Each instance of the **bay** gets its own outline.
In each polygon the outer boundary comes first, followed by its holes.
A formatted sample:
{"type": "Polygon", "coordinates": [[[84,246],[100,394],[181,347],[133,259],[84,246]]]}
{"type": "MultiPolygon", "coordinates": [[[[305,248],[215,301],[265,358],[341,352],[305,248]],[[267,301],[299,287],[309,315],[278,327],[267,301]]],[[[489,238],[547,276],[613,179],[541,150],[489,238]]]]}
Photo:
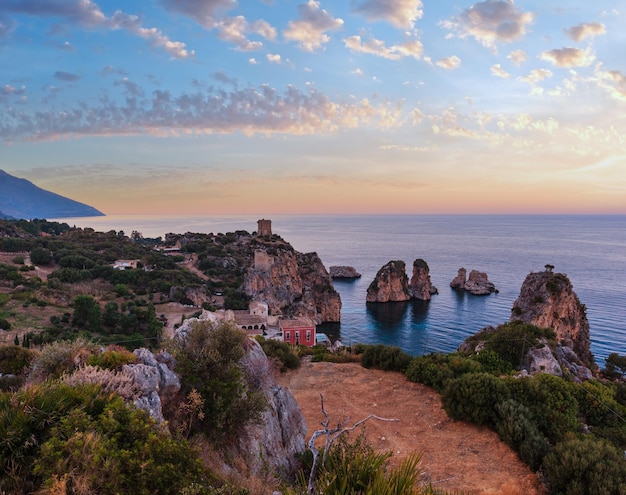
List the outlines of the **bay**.
{"type": "MultiPolygon", "coordinates": [[[[528,273],[543,271],[546,264],[554,264],[555,270],[568,276],[581,302],[586,305],[591,331],[592,351],[600,367],[610,352],[626,354],[626,216],[531,215],[272,215],[272,230],[301,252],[317,252],[327,268],[333,265],[350,265],[363,275],[359,280],[334,282],[343,302],[341,324],[322,326],[322,331],[346,343],[381,343],[397,346],[414,355],[431,352],[452,352],[468,336],[488,325],[496,326],[509,320],[511,308],[528,273]],[[390,260],[404,260],[410,278],[413,260],[421,257],[428,263],[432,282],[440,291],[430,302],[411,301],[406,303],[365,304],[366,289],[379,269],[390,260]],[[475,296],[454,291],[448,286],[460,267],[485,271],[500,293],[487,296],[475,296]]],[[[163,236],[167,233],[256,231],[258,216],[106,216],[57,220],[81,227],[91,227],[99,231],[122,230],[128,235],[135,230],[147,237],[163,236]]]]}

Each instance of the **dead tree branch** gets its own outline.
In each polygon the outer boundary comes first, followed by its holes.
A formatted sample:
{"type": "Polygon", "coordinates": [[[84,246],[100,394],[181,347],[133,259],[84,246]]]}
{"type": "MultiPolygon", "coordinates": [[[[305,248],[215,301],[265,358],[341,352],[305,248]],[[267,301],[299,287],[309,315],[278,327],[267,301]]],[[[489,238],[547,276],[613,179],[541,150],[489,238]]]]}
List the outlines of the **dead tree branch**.
{"type": "Polygon", "coordinates": [[[321,465],[325,466],[327,454],[335,441],[346,433],[353,431],[370,419],[376,419],[382,421],[394,422],[400,420],[380,417],[374,414],[371,414],[365,418],[356,422],[350,427],[346,426],[348,418],[342,423],[338,423],[335,428],[329,428],[330,422],[330,418],[324,406],[324,397],[320,393],[321,410],[325,419],[321,423],[322,429],[316,430],[312,435],[308,442],[308,447],[313,456],[313,461],[308,481],[307,492],[311,495],[315,495],[314,481],[316,476],[319,465],[319,452],[315,445],[315,440],[320,436],[325,435],[325,442],[323,455],[321,465]]]}

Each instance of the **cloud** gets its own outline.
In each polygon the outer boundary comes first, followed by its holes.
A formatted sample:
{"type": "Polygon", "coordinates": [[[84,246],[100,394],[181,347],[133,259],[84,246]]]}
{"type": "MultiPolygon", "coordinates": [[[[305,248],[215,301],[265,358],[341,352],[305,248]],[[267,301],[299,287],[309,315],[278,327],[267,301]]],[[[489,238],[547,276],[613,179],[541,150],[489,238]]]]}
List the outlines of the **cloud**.
{"type": "Polygon", "coordinates": [[[357,68],[350,73],[352,74],[361,77],[365,76],[364,75],[363,69],[357,68]]]}
{"type": "Polygon", "coordinates": [[[312,0],[308,0],[307,3],[298,5],[298,11],[300,16],[300,20],[289,21],[288,28],[282,33],[287,40],[298,42],[299,46],[305,51],[312,52],[320,48],[330,40],[326,32],[340,29],[343,25],[343,20],[339,18],[335,18],[327,11],[320,8],[319,2],[312,0]]]}
{"type": "Polygon", "coordinates": [[[595,56],[591,52],[589,48],[584,50],[570,47],[565,47],[565,48],[549,50],[541,53],[539,59],[552,63],[554,66],[563,68],[580,67],[585,67],[590,65],[595,60],[595,56]]]}
{"type": "Polygon", "coordinates": [[[246,36],[249,26],[247,20],[242,16],[238,16],[236,17],[229,17],[222,20],[217,26],[218,32],[218,37],[223,40],[233,43],[240,51],[251,51],[258,50],[263,47],[263,43],[259,41],[250,41],[246,36]]]}
{"type": "Polygon", "coordinates": [[[596,73],[598,85],[609,94],[610,97],[615,100],[626,102],[626,75],[619,71],[614,70],[604,71],[602,70],[600,64],[596,69],[596,73]]]}
{"type": "Polygon", "coordinates": [[[56,71],[54,74],[55,79],[65,82],[74,82],[80,80],[81,78],[80,76],[75,74],[63,71],[56,71]]]}
{"type": "MultiPolygon", "coordinates": [[[[6,142],[51,140],[100,135],[131,135],[144,134],[161,135],[230,133],[241,132],[247,134],[309,134],[335,132],[340,129],[369,125],[387,128],[397,125],[402,119],[401,102],[373,104],[367,99],[346,102],[336,101],[310,87],[306,92],[289,85],[282,93],[267,85],[227,91],[209,86],[207,90],[176,95],[157,89],[150,94],[129,99],[122,97],[117,104],[110,97],[90,106],[84,103],[58,110],[38,110],[28,113],[9,108],[5,110],[0,125],[0,139],[6,142]]],[[[129,86],[122,81],[118,84],[128,90],[129,86]]]]}
{"type": "Polygon", "coordinates": [[[497,77],[504,78],[509,78],[510,74],[503,69],[500,64],[496,64],[491,67],[491,74],[497,77]]]}
{"type": "Polygon", "coordinates": [[[582,23],[564,30],[564,31],[573,41],[579,42],[589,37],[593,37],[607,33],[606,32],[606,28],[604,24],[596,22],[591,23],[582,23]]]}
{"type": "Polygon", "coordinates": [[[13,31],[17,23],[8,17],[2,14],[0,9],[0,38],[5,38],[9,36],[13,31]]]}
{"type": "Polygon", "coordinates": [[[218,14],[221,11],[227,11],[237,6],[237,0],[161,0],[163,4],[168,10],[181,13],[192,18],[200,25],[208,29],[212,29],[216,27],[218,14]]]}
{"type": "Polygon", "coordinates": [[[518,66],[527,61],[527,56],[526,54],[523,50],[519,49],[510,53],[506,58],[512,60],[515,65],[518,66]]]}
{"type": "Polygon", "coordinates": [[[277,64],[281,64],[282,62],[281,55],[279,54],[274,54],[268,53],[266,56],[268,61],[271,63],[277,64]]]}
{"type": "Polygon", "coordinates": [[[461,62],[460,58],[454,55],[449,57],[436,61],[436,65],[447,70],[452,70],[456,69],[460,66],[461,62]]]}
{"type": "Polygon", "coordinates": [[[8,100],[9,97],[13,97],[26,98],[26,87],[24,86],[17,88],[11,85],[6,85],[0,88],[0,102],[4,102],[8,100]]]}
{"type": "Polygon", "coordinates": [[[527,27],[534,19],[532,12],[524,12],[517,8],[513,0],[484,0],[465,10],[461,15],[441,23],[445,28],[456,32],[459,37],[463,39],[471,36],[484,46],[494,48],[497,42],[510,42],[520,39],[526,32],[527,27]]]}
{"type": "Polygon", "coordinates": [[[423,52],[423,44],[418,40],[408,40],[401,44],[387,47],[383,41],[375,38],[371,38],[367,41],[363,42],[360,36],[356,35],[344,39],[345,46],[354,52],[370,54],[392,60],[397,60],[401,58],[409,56],[419,60],[423,52]]]}
{"type": "Polygon", "coordinates": [[[195,53],[186,49],[185,43],[172,41],[157,28],[145,28],[138,17],[118,10],[111,17],[107,17],[100,9],[97,4],[90,0],[39,0],[33,1],[11,0],[3,0],[0,4],[0,20],[10,14],[23,14],[38,17],[59,17],[74,24],[90,29],[101,28],[112,30],[124,29],[135,35],[147,40],[151,46],[162,49],[173,57],[183,59],[192,57],[195,53]]]}
{"type": "Polygon", "coordinates": [[[551,71],[547,69],[534,69],[529,73],[529,75],[518,79],[522,80],[520,81],[526,82],[532,85],[534,85],[543,80],[549,78],[553,75],[551,71]]]}
{"type": "Polygon", "coordinates": [[[423,5],[422,0],[388,0],[384,1],[378,0],[354,0],[352,10],[357,13],[364,15],[368,20],[373,22],[381,20],[386,21],[400,29],[413,29],[416,20],[421,19],[423,15],[423,5]]]}

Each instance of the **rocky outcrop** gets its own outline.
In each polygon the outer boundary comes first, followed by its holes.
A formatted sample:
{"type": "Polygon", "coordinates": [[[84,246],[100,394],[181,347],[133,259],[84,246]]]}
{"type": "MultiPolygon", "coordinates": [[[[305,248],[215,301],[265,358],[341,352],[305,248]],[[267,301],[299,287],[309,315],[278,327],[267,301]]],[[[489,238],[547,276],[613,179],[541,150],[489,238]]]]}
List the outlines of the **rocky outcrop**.
{"type": "Polygon", "coordinates": [[[241,362],[248,375],[264,393],[268,407],[264,412],[261,420],[258,425],[247,427],[238,442],[238,452],[246,458],[248,467],[256,474],[260,474],[269,468],[275,472],[284,473],[293,473],[297,465],[297,460],[305,450],[305,438],[307,431],[305,419],[294,397],[289,390],[277,385],[271,365],[257,341],[251,339],[249,343],[249,349],[241,362]]]}
{"type": "Polygon", "coordinates": [[[212,298],[208,293],[207,295],[206,287],[202,286],[171,286],[169,293],[169,298],[171,301],[175,301],[185,305],[191,305],[199,307],[205,302],[210,302],[212,298]]]}
{"type": "Polygon", "coordinates": [[[357,272],[355,268],[351,266],[331,266],[329,269],[330,276],[334,279],[351,279],[360,278],[361,274],[357,272]]]}
{"type": "Polygon", "coordinates": [[[394,261],[390,261],[379,270],[375,278],[367,289],[366,302],[387,302],[406,301],[410,299],[409,290],[409,282],[404,262],[399,260],[394,261]]]}
{"type": "Polygon", "coordinates": [[[317,323],[340,321],[341,301],[339,294],[334,289],[331,278],[317,254],[313,253],[302,254],[294,250],[282,249],[270,254],[263,251],[256,252],[254,265],[245,272],[243,288],[246,294],[253,299],[267,303],[271,314],[292,317],[306,317],[317,323]]]}
{"type": "Polygon", "coordinates": [[[429,268],[426,262],[422,259],[416,259],[413,264],[413,272],[408,289],[409,295],[412,298],[427,301],[431,300],[431,296],[438,293],[437,288],[432,285],[429,273],[429,268]]]}
{"type": "Polygon", "coordinates": [[[513,303],[510,321],[523,321],[541,327],[552,328],[556,333],[559,345],[570,348],[585,366],[589,367],[593,365],[593,358],[590,348],[590,341],[589,324],[586,314],[586,308],[580,302],[567,276],[559,273],[553,273],[551,269],[543,272],[530,273],[526,278],[521,288],[519,298],[513,303]]]}
{"type": "Polygon", "coordinates": [[[147,349],[141,348],[134,351],[140,363],[124,365],[123,370],[126,374],[132,376],[139,391],[138,397],[134,401],[135,406],[148,412],[158,423],[162,424],[166,421],[163,416],[163,407],[172,401],[181,387],[180,380],[174,372],[175,360],[168,352],[162,351],[156,355],[147,349]]]}
{"type": "Polygon", "coordinates": [[[462,267],[458,270],[458,274],[450,283],[450,287],[455,290],[461,290],[466,291],[474,295],[487,295],[496,292],[498,292],[493,283],[488,280],[488,275],[484,272],[480,272],[472,269],[468,278],[466,278],[466,269],[462,267]]]}

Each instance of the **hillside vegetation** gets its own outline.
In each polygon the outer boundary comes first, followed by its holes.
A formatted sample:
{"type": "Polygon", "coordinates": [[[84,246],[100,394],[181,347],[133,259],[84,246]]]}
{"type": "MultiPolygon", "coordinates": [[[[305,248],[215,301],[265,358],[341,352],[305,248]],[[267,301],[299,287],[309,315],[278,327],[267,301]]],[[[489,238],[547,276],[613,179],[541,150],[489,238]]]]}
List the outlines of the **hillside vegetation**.
{"type": "MultiPolygon", "coordinates": [[[[191,306],[190,313],[219,306],[237,308],[248,304],[240,285],[258,241],[267,249],[290,249],[280,238],[254,240],[246,231],[223,234],[172,234],[163,239],[145,239],[139,232],[97,232],[43,220],[25,221],[0,221],[0,356],[0,490],[8,493],[77,494],[98,493],[177,494],[314,493],[422,494],[435,492],[428,478],[420,475],[419,452],[410,452],[400,463],[356,434],[334,443],[314,479],[308,480],[311,458],[303,452],[300,473],[252,475],[231,450],[246,425],[256,425],[265,406],[253,374],[239,365],[248,339],[231,326],[196,325],[185,345],[170,339],[163,330],[169,324],[162,310],[168,304],[191,306]],[[159,424],[132,404],[137,392],[123,367],[136,362],[138,348],[168,349],[175,358],[182,388],[178,397],[163,411],[167,424],[159,424]],[[118,261],[132,261],[130,270],[113,268],[118,261]],[[153,248],[157,245],[175,247],[172,255],[153,248]]],[[[358,361],[365,367],[404,374],[409,381],[422,383],[441,393],[441,403],[450,420],[470,422],[494,431],[528,467],[539,474],[550,494],[626,494],[626,382],[626,356],[611,355],[603,378],[580,383],[567,373],[562,377],[543,374],[523,376],[517,372],[526,346],[554,346],[554,331],[519,322],[498,326],[478,352],[412,357],[393,347],[357,345],[333,354],[322,348],[308,350],[261,342],[278,370],[298,368],[298,355],[311,354],[313,360],[358,361]]]]}

